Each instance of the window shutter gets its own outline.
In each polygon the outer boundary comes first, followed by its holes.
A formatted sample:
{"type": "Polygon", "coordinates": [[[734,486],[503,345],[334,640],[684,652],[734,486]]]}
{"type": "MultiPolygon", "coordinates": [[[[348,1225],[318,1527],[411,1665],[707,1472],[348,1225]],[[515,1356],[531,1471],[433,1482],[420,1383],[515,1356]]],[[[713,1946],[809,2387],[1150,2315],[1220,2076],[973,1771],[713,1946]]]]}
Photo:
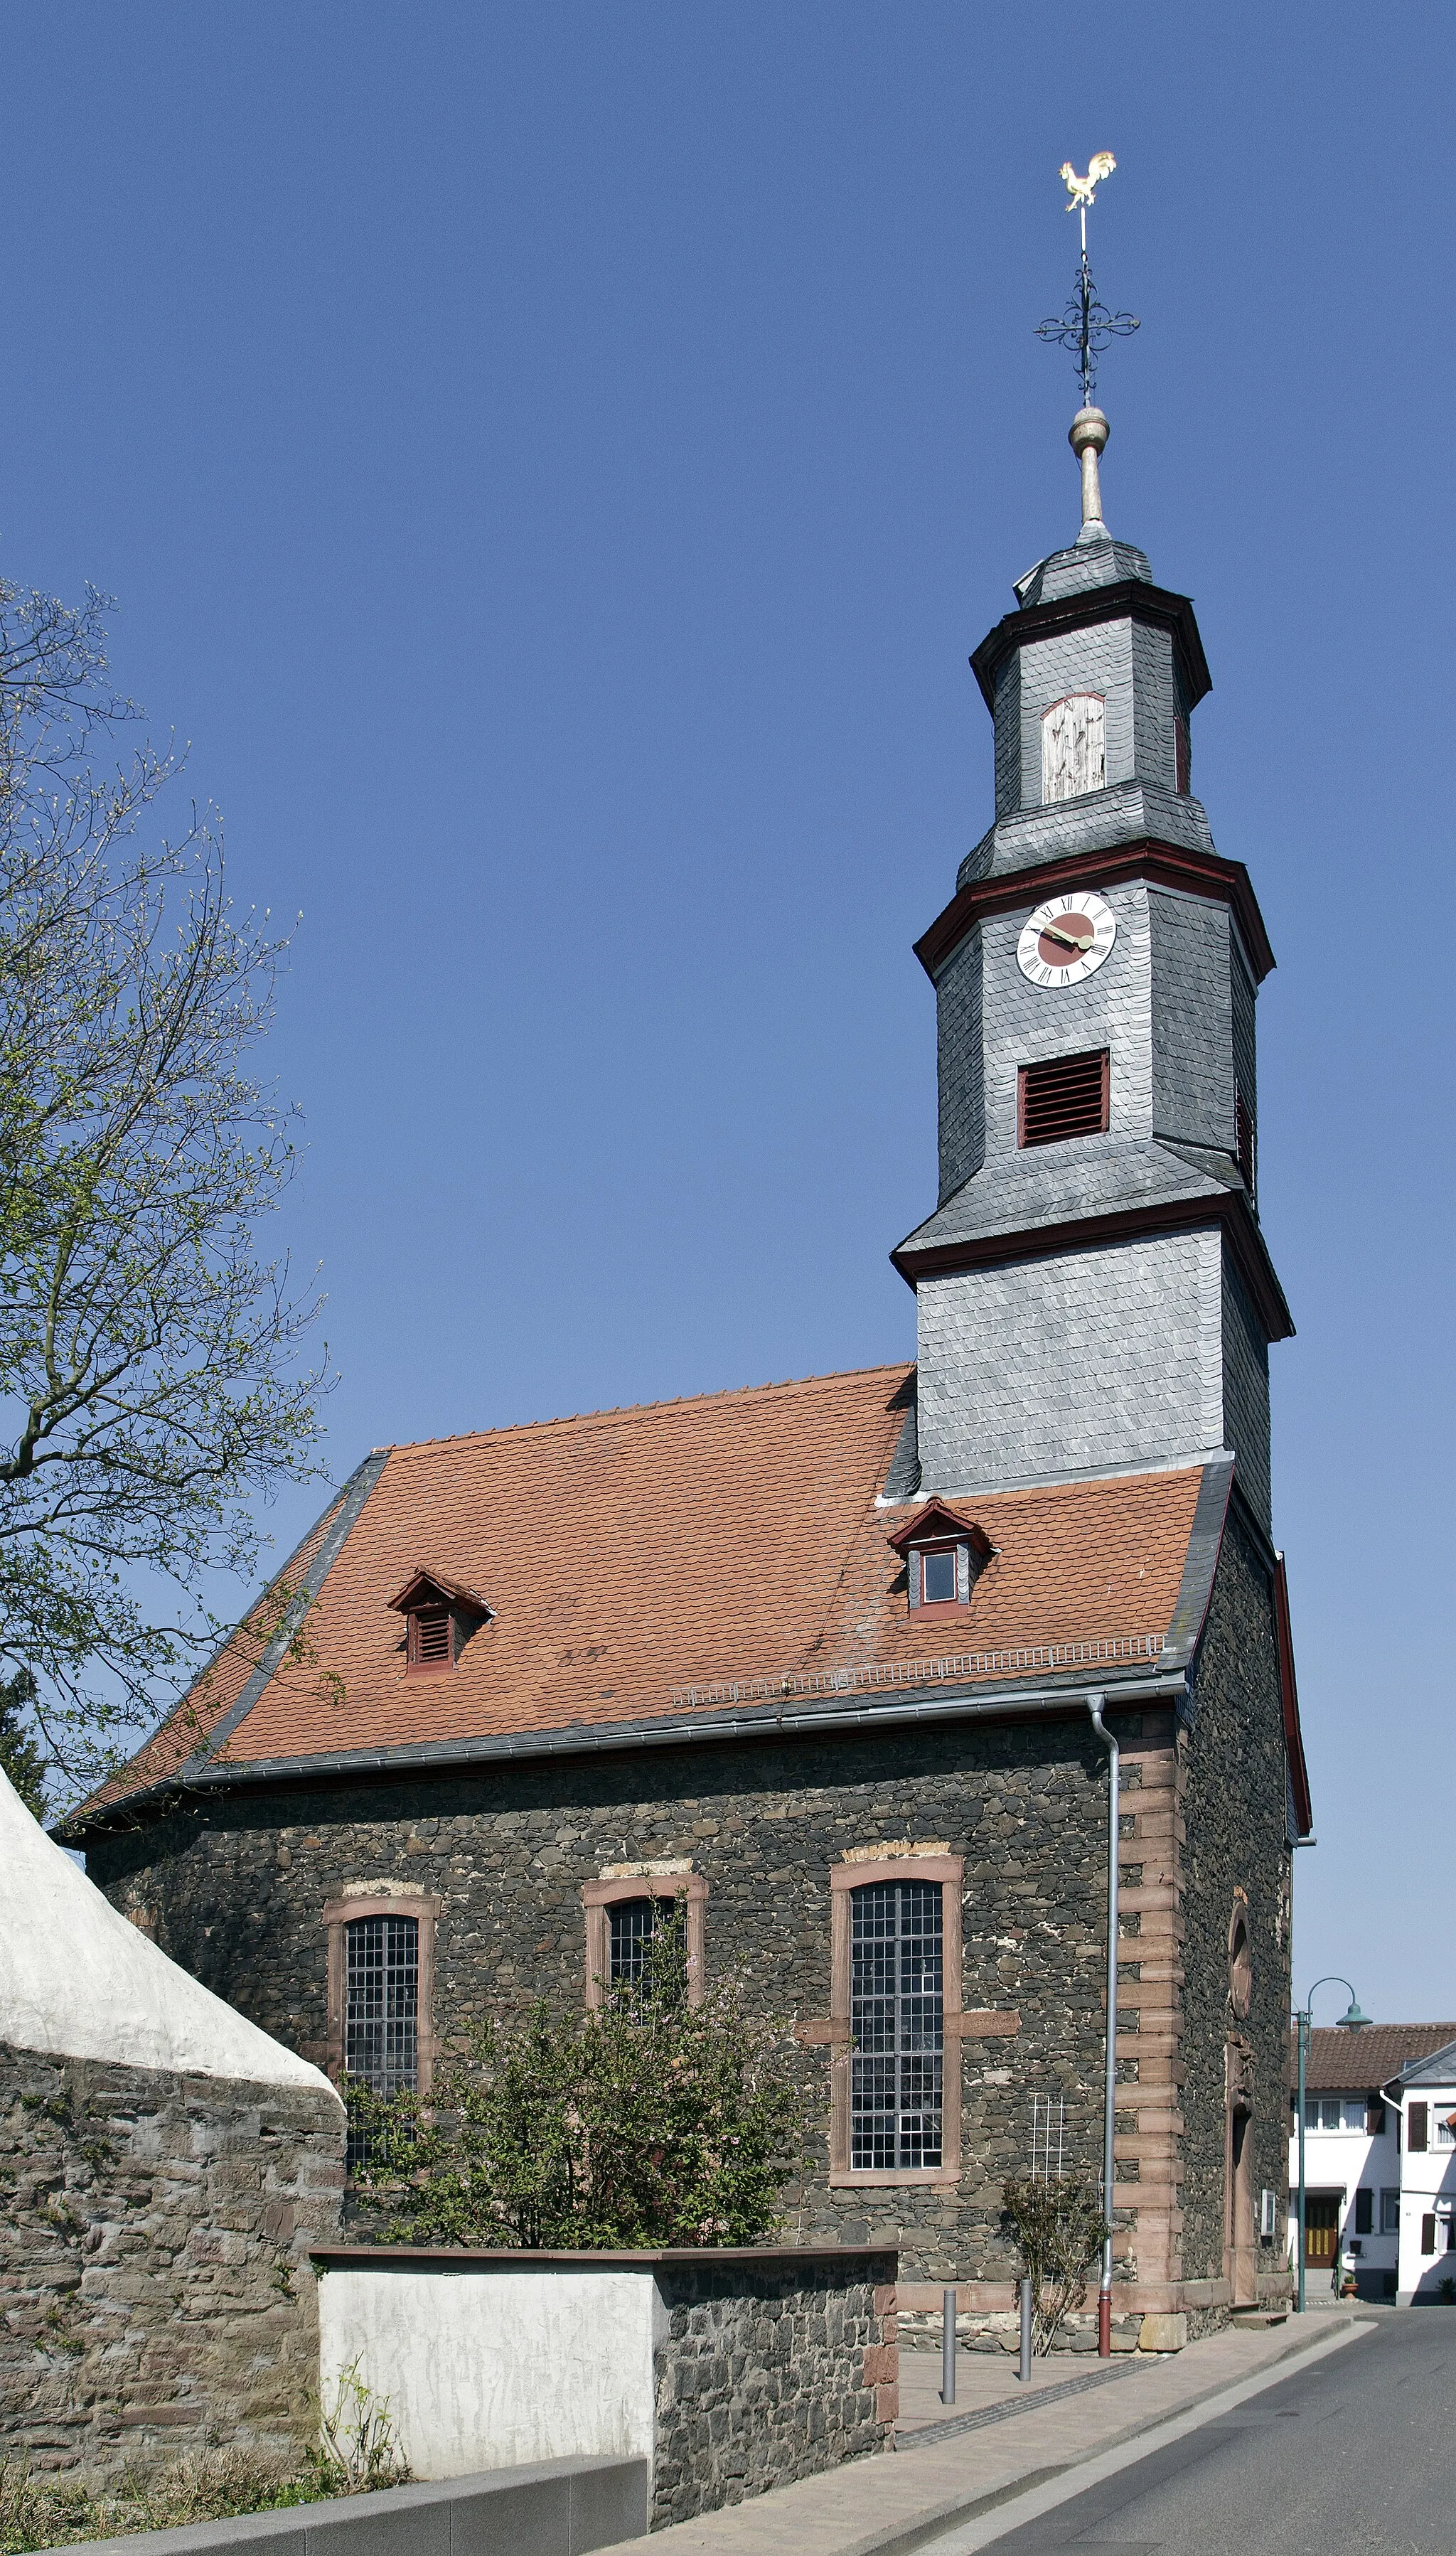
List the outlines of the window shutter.
{"type": "Polygon", "coordinates": [[[1436,2251],[1435,2238],[1436,2220],[1433,2214],[1424,2214],[1421,2223],[1421,2251],[1423,2255],[1431,2255],[1436,2251]]]}
{"type": "Polygon", "coordinates": [[[1018,1146],[1031,1147],[1107,1131],[1109,1123],[1109,1053],[1105,1049],[1023,1065],[1018,1072],[1018,1146]]]}
{"type": "Polygon", "coordinates": [[[1355,2226],[1357,2235],[1368,2235],[1373,2233],[1373,2190],[1369,2188],[1357,2188],[1355,2226]]]}
{"type": "Polygon", "coordinates": [[[1408,2133],[1407,2142],[1409,2151],[1413,2153],[1426,2151],[1428,2143],[1428,2107],[1426,2103],[1411,2101],[1407,2114],[1408,2133]]]}
{"type": "Polygon", "coordinates": [[[451,1655],[452,1621],[450,1609],[443,1606],[421,1607],[410,1616],[409,1658],[416,1665],[437,1665],[449,1663],[451,1655]]]}

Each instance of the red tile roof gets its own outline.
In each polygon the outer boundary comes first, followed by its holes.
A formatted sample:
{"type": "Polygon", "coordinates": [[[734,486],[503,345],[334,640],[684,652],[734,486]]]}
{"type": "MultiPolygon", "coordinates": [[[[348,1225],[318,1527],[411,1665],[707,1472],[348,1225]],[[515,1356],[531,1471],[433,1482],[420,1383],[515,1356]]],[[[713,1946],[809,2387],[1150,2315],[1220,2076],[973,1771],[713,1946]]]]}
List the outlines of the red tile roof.
{"type": "MultiPolygon", "coordinates": [[[[1355,2029],[1313,2028],[1306,2063],[1306,2091],[1359,2093],[1385,2086],[1404,2068],[1456,2041],[1456,2022],[1371,2026],[1355,2029]]],[[[1297,2087],[1297,2046],[1291,2033],[1291,2087],[1297,2087]]]]}
{"type": "MultiPolygon", "coordinates": [[[[1178,1598],[1202,1475],[1201,1468],[957,1499],[993,1546],[966,1612],[916,1620],[906,1604],[904,1565],[887,1540],[913,1509],[875,1503],[904,1422],[914,1369],[898,1365],[393,1448],[345,1538],[307,1620],[308,1658],[280,1666],[215,1752],[219,1766],[555,1730],[678,1714],[726,1684],[828,1679],[902,1663],[969,1659],[965,1674],[999,1683],[1066,1664],[1055,1655],[1155,1658],[1178,1598]],[[495,1612],[467,1638],[453,1672],[406,1673],[402,1620],[389,1603],[417,1569],[477,1592],[495,1612]]],[[[107,1794],[157,1781],[215,1727],[257,1661],[255,1639],[217,1668],[202,1706],[190,1699],[107,1794]]]]}

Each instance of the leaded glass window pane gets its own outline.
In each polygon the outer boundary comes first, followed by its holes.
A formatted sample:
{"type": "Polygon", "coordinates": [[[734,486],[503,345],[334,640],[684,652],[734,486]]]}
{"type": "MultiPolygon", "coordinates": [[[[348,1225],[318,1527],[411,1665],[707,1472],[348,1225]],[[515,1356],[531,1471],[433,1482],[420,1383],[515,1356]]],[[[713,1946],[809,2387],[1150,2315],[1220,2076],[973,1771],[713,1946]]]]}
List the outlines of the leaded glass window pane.
{"type": "Polygon", "coordinates": [[[645,1966],[648,1945],[657,1921],[655,1900],[650,1896],[614,1902],[609,1907],[609,1976],[611,1982],[635,1986],[640,1982],[645,1966]]]}
{"type": "Polygon", "coordinates": [[[942,2161],[943,2051],[942,1889],[939,1883],[901,1881],[864,1885],[851,1892],[852,1964],[851,2002],[851,2163],[857,2169],[895,2169],[939,2166],[942,2161]]]}

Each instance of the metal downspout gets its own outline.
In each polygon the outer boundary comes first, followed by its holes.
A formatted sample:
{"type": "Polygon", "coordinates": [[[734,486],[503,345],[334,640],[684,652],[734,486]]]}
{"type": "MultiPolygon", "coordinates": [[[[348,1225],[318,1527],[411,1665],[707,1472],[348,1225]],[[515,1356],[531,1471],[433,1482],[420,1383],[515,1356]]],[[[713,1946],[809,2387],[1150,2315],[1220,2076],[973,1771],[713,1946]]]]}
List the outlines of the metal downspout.
{"type": "Polygon", "coordinates": [[[1103,2212],[1108,2231],[1104,2240],[1099,2303],[1099,2356],[1110,2358],[1113,2269],[1112,2230],[1115,2160],[1116,2056],[1119,1943],[1120,1753],[1118,1740],[1103,1721],[1105,1692],[1090,1693],[1086,1700],[1094,1730],[1109,1755],[1108,1896],[1106,2000],[1107,2004],[1104,2116],[1103,2212]]]}

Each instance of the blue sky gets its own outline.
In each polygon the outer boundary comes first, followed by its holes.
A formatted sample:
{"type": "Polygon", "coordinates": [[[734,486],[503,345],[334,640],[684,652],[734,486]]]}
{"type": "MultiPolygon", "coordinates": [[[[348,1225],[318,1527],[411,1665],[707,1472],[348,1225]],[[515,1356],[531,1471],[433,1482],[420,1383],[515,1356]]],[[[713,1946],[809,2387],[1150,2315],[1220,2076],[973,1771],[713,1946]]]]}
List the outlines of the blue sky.
{"type": "MultiPolygon", "coordinates": [[[[1297,1980],[1339,1969],[1384,2019],[1456,2012],[1444,1932],[1452,1508],[1450,871],[1452,357],[1447,318],[1452,19],[1434,6],[1363,9],[733,5],[95,6],[60,4],[8,20],[0,565],[23,582],[117,592],[116,671],[161,725],[192,741],[191,787],[223,807],[235,896],[302,917],[272,1058],[309,1130],[288,1239],[329,1288],[331,1464],[342,1474],[371,1443],[872,1362],[911,1351],[914,1306],[885,1255],[934,1199],[933,1002],[910,950],[990,817],[990,728],[965,661],[1032,560],[1076,531],[1072,367],[1032,332],[1067,297],[1076,240],[1053,172],[1109,146],[1121,163],[1094,215],[1098,281],[1144,323],[1103,366],[1108,519],[1197,603],[1216,688],[1194,721],[1195,780],[1222,851],[1251,865],[1280,964],[1261,997],[1261,1204],[1300,1333],[1275,1354],[1276,1526],[1288,1552],[1320,1847],[1298,1858],[1297,1980]]],[[[269,1521],[284,1545],[317,1503],[305,1494],[269,1521]]]]}

